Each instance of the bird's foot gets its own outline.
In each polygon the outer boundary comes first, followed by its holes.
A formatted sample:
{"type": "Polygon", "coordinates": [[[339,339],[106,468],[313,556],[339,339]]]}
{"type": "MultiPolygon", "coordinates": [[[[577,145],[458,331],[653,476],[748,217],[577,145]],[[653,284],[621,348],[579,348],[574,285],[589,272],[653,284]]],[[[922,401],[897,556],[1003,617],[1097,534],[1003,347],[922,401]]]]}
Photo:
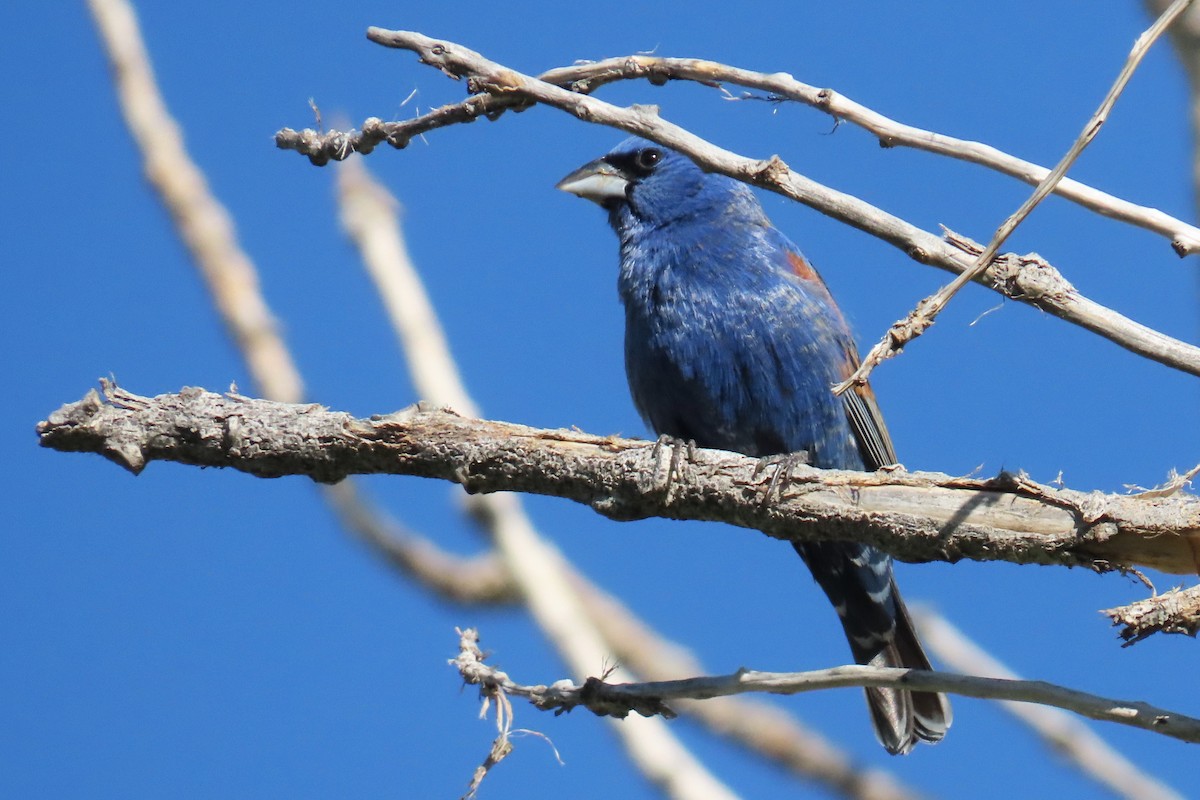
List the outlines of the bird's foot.
{"type": "Polygon", "coordinates": [[[769,506],[773,498],[782,498],[784,492],[790,483],[792,470],[795,466],[809,463],[809,455],[807,451],[799,451],[778,456],[768,456],[760,459],[755,471],[756,476],[766,469],[772,469],[772,475],[761,502],[763,508],[769,506]]]}
{"type": "Polygon", "coordinates": [[[696,444],[694,440],[684,440],[666,435],[660,435],[653,446],[654,468],[654,475],[658,475],[665,462],[666,474],[663,486],[666,501],[670,502],[672,490],[676,479],[680,474],[683,464],[692,462],[695,456],[696,444]]]}

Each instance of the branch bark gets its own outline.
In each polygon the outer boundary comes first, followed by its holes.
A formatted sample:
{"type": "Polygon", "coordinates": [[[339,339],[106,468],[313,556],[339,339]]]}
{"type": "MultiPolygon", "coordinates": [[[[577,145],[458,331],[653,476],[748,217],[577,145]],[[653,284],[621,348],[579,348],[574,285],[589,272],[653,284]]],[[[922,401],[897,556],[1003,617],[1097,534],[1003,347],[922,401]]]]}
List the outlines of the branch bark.
{"type": "Polygon", "coordinates": [[[99,453],[137,474],[153,459],[232,468],[262,477],[304,474],[320,482],[336,482],[351,474],[405,474],[453,481],[473,492],[519,491],[577,500],[614,519],[629,520],[654,516],[727,522],[790,541],[863,540],[909,562],[974,560],[1082,566],[1101,571],[1151,567],[1167,572],[1196,574],[1200,542],[1200,499],[1180,493],[1153,492],[1123,496],[1055,489],[1009,473],[985,480],[899,470],[864,473],[794,466],[776,502],[764,503],[765,488],[778,460],[758,460],[724,451],[694,450],[667,481],[663,444],[464,418],[451,411],[417,405],[390,415],[359,419],[315,405],[294,405],[191,389],[147,399],[104,383],[105,398],[93,391],[78,402],[64,406],[37,426],[42,445],[60,450],[99,453]]]}
{"type": "Polygon", "coordinates": [[[1104,610],[1115,626],[1123,626],[1120,635],[1127,647],[1155,633],[1183,634],[1194,637],[1200,632],[1200,585],[1185,590],[1173,589],[1163,594],[1127,605],[1104,610]]]}

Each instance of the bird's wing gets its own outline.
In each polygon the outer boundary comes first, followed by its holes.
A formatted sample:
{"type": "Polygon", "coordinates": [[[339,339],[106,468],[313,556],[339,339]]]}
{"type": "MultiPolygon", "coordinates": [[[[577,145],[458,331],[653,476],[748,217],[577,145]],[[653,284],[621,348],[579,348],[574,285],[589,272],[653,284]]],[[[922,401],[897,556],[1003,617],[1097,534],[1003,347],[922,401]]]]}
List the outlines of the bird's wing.
{"type": "MultiPolygon", "coordinates": [[[[892,442],[881,414],[875,395],[869,384],[854,385],[841,396],[866,469],[871,470],[898,463],[892,442]]],[[[857,367],[858,359],[851,346],[848,350],[848,361],[851,366],[847,376],[857,367]]]]}
{"type": "MultiPolygon", "coordinates": [[[[841,396],[866,469],[874,470],[899,462],[873,391],[868,384],[854,386],[841,396]]],[[[795,246],[781,234],[777,234],[783,245],[781,251],[785,257],[787,269],[818,298],[839,330],[839,336],[843,339],[844,357],[842,365],[844,372],[842,379],[849,377],[858,367],[859,359],[847,324],[819,274],[795,246]]]]}

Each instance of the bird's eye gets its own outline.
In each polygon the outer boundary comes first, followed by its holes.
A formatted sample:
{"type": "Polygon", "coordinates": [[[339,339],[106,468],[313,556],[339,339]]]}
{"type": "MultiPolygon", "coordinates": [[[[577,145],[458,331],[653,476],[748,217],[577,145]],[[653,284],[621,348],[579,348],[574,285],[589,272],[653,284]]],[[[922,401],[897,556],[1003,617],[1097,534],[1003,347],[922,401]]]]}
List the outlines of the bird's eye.
{"type": "Polygon", "coordinates": [[[636,154],[635,161],[636,166],[641,172],[648,173],[652,171],[663,155],[662,149],[654,148],[646,148],[641,150],[636,154]]]}

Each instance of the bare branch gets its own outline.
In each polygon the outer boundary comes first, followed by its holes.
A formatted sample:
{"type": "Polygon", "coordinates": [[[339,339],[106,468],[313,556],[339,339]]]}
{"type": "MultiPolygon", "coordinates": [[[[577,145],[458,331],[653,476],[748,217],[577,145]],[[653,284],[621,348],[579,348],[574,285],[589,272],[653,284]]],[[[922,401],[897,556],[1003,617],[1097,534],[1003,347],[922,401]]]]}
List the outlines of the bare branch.
{"type": "Polygon", "coordinates": [[[906,344],[926,331],[949,302],[967,283],[978,280],[1012,233],[1053,190],[1062,180],[1069,169],[1099,132],[1119,97],[1150,48],[1178,16],[1191,5],[1192,0],[1176,0],[1173,4],[1138,38],[1115,82],[1079,135],[1057,165],[1038,184],[1034,192],[999,227],[988,244],[970,267],[959,274],[953,281],[922,300],[906,318],[893,324],[881,340],[865,355],[853,374],[834,389],[839,395],[854,386],[864,384],[872,370],[885,360],[897,355],[906,344]]]}
{"type": "Polygon", "coordinates": [[[290,405],[192,389],[148,399],[106,384],[107,403],[93,390],[82,400],[61,408],[38,426],[42,445],[61,450],[99,453],[137,473],[151,460],[170,460],[193,465],[230,467],[262,477],[296,474],[331,483],[351,474],[384,473],[438,478],[459,483],[472,492],[515,491],[559,496],[581,502],[616,520],[654,516],[727,522],[791,541],[863,541],[910,561],[973,559],[1082,566],[1101,571],[1146,566],[1170,572],[1194,574],[1200,530],[1200,498],[1181,494],[1170,497],[1119,496],[1054,489],[1008,473],[986,480],[897,470],[866,473],[795,466],[778,503],[761,502],[770,462],[722,451],[697,450],[674,475],[668,493],[658,475],[654,443],[464,418],[452,412],[420,406],[364,420],[314,405],[290,405]]]}
{"type": "MultiPolygon", "coordinates": [[[[1010,155],[983,143],[957,138],[903,124],[858,103],[830,88],[821,88],[802,83],[786,73],[762,73],[701,59],[667,58],[638,54],[552,69],[539,75],[537,79],[586,95],[614,81],[644,79],[658,86],[670,80],[686,80],[714,87],[729,84],[767,93],[770,100],[799,102],[831,115],[834,119],[855,124],[877,136],[882,147],[910,147],[983,166],[1035,186],[1051,172],[1047,168],[1010,155]]],[[[347,158],[352,152],[367,154],[384,141],[402,150],[413,137],[450,125],[474,121],[481,117],[497,119],[505,110],[527,108],[531,101],[518,96],[476,94],[461,102],[444,106],[408,120],[386,122],[373,116],[357,131],[327,131],[282,129],[275,135],[278,148],[296,150],[318,165],[347,158]]],[[[1053,189],[1054,193],[1104,216],[1166,236],[1179,256],[1200,252],[1200,229],[1160,210],[1132,203],[1066,177],[1053,189]]]]}
{"type": "Polygon", "coordinates": [[[824,689],[852,687],[887,687],[920,691],[948,692],[971,697],[1033,703],[1065,709],[1088,718],[1131,726],[1191,743],[1200,743],[1200,720],[1138,701],[1113,700],[1044,682],[978,677],[939,672],[851,665],[804,672],[778,673],[742,669],[732,674],[636,684],[614,684],[594,677],[579,685],[563,679],[548,685],[522,685],[479,660],[476,632],[464,630],[459,657],[453,661],[467,682],[485,685],[502,690],[505,694],[524,697],[539,709],[561,712],[584,706],[597,715],[624,718],[629,714],[675,716],[667,702],[684,699],[702,700],[751,692],[795,694],[824,689]]]}
{"type": "MultiPolygon", "coordinates": [[[[1176,792],[1143,771],[1076,717],[1058,708],[1004,699],[1001,706],[1032,729],[1048,746],[1052,752],[1064,758],[1088,778],[1096,781],[1117,795],[1132,800],[1183,800],[1176,792]]],[[[945,666],[966,674],[1019,681],[1021,677],[990,655],[942,616],[927,608],[910,606],[924,644],[945,666]]]]}
{"type": "Polygon", "coordinates": [[[1127,605],[1104,610],[1115,625],[1125,626],[1120,634],[1127,647],[1157,632],[1181,634],[1195,637],[1200,629],[1200,586],[1194,586],[1184,590],[1176,588],[1162,594],[1127,605]]]}
{"type": "MultiPolygon", "coordinates": [[[[544,103],[587,121],[610,126],[651,139],[687,155],[705,169],[721,173],[790,198],[896,246],[918,261],[958,274],[969,268],[975,260],[960,248],[852,196],[833,190],[794,172],[777,156],[765,161],[746,158],[717,147],[687,131],[660,118],[653,107],[639,106],[621,108],[525,75],[487,59],[461,45],[432,39],[419,33],[370,28],[367,36],[379,43],[416,52],[422,61],[454,77],[468,77],[470,90],[503,97],[515,104],[544,103]]],[[[1024,260],[1038,260],[1054,276],[1051,289],[1024,295],[995,264],[981,275],[978,282],[1006,296],[1024,302],[1096,333],[1133,352],[1185,372],[1200,376],[1200,349],[1135,322],[1083,296],[1044,261],[1031,255],[1024,260]]],[[[438,126],[476,118],[463,112],[444,111],[438,126]]],[[[1022,262],[1019,256],[997,258],[1010,264],[1022,262]]],[[[289,141],[289,135],[281,132],[279,142],[289,141]]]]}

